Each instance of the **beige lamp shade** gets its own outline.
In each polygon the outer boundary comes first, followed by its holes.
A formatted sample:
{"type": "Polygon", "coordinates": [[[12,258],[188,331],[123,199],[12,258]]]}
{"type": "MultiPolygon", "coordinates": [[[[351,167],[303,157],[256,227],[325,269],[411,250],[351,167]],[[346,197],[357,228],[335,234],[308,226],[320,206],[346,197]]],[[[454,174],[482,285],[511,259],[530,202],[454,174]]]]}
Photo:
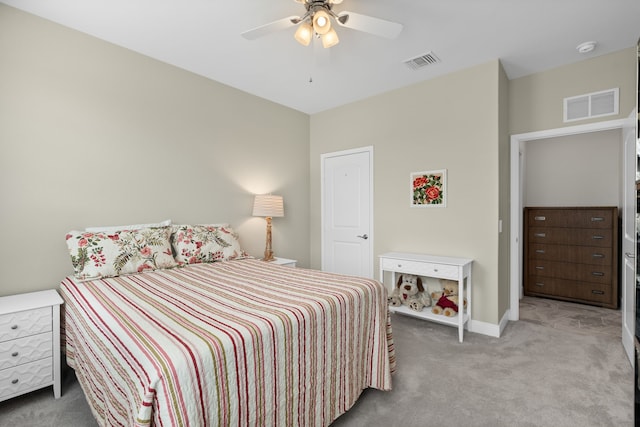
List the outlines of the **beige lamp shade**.
{"type": "Polygon", "coordinates": [[[283,217],[284,215],[283,200],[282,196],[272,195],[256,195],[254,200],[253,211],[253,216],[268,217],[283,217]]]}

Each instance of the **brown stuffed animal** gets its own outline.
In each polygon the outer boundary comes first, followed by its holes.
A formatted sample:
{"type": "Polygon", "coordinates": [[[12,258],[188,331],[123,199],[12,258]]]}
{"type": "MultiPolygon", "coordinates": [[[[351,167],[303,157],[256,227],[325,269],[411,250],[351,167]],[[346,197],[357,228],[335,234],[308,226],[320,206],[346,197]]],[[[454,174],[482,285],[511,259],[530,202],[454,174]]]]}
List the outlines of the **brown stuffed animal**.
{"type": "Polygon", "coordinates": [[[431,298],[427,291],[425,293],[421,278],[417,276],[408,274],[402,274],[398,279],[396,287],[392,293],[388,298],[389,305],[396,306],[407,305],[411,310],[420,311],[426,306],[430,306],[432,302],[431,298]]]}
{"type": "MultiPolygon", "coordinates": [[[[433,292],[431,295],[432,300],[437,301],[432,308],[432,313],[437,314],[441,314],[448,317],[452,317],[456,315],[459,309],[458,306],[459,299],[458,294],[458,288],[459,286],[457,281],[442,279],[440,281],[442,289],[442,292],[433,292]]],[[[463,306],[466,307],[466,300],[463,299],[463,306]]]]}

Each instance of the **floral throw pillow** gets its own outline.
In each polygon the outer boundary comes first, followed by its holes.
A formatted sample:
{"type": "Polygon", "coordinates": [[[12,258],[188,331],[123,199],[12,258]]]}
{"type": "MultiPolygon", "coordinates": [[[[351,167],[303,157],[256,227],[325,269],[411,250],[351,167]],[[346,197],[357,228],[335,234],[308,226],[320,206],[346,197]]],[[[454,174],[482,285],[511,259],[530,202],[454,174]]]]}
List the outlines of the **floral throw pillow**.
{"type": "Polygon", "coordinates": [[[105,277],[113,277],[123,274],[134,273],[162,268],[171,268],[177,265],[173,257],[170,243],[171,227],[163,227],[159,228],[148,228],[136,230],[121,230],[110,232],[101,232],[71,231],[65,236],[74,269],[76,279],[91,279],[105,277]]]}
{"type": "Polygon", "coordinates": [[[248,257],[247,253],[241,249],[238,239],[238,235],[229,225],[173,225],[173,234],[171,240],[175,258],[179,265],[201,263],[206,263],[244,258],[248,257]]]}

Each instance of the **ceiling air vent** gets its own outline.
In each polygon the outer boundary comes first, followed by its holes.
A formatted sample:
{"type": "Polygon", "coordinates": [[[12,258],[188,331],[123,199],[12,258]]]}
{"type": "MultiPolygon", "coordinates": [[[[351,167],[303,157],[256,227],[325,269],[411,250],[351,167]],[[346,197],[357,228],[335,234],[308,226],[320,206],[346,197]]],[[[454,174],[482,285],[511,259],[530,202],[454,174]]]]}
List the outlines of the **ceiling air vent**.
{"type": "Polygon", "coordinates": [[[433,52],[429,52],[425,54],[408,60],[404,62],[407,66],[413,70],[417,70],[426,66],[438,63],[441,61],[433,52]]]}
{"type": "Polygon", "coordinates": [[[570,97],[564,99],[564,122],[568,122],[618,114],[619,94],[619,88],[570,97]]]}

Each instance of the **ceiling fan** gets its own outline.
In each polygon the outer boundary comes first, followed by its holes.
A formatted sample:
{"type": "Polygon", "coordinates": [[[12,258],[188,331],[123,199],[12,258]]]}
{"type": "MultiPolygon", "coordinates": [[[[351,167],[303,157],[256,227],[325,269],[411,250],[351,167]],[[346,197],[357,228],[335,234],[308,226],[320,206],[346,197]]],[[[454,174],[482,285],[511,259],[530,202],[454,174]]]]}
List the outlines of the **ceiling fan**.
{"type": "Polygon", "coordinates": [[[340,26],[364,32],[391,39],[397,37],[403,28],[402,24],[352,12],[344,11],[337,13],[333,10],[333,6],[342,3],[343,0],[293,0],[305,6],[307,12],[302,16],[289,16],[244,32],[242,36],[249,40],[253,40],[273,32],[286,29],[298,25],[294,38],[301,44],[308,46],[314,35],[322,40],[323,47],[328,48],[336,45],[339,41],[338,35],[331,24],[332,20],[340,26]]]}

